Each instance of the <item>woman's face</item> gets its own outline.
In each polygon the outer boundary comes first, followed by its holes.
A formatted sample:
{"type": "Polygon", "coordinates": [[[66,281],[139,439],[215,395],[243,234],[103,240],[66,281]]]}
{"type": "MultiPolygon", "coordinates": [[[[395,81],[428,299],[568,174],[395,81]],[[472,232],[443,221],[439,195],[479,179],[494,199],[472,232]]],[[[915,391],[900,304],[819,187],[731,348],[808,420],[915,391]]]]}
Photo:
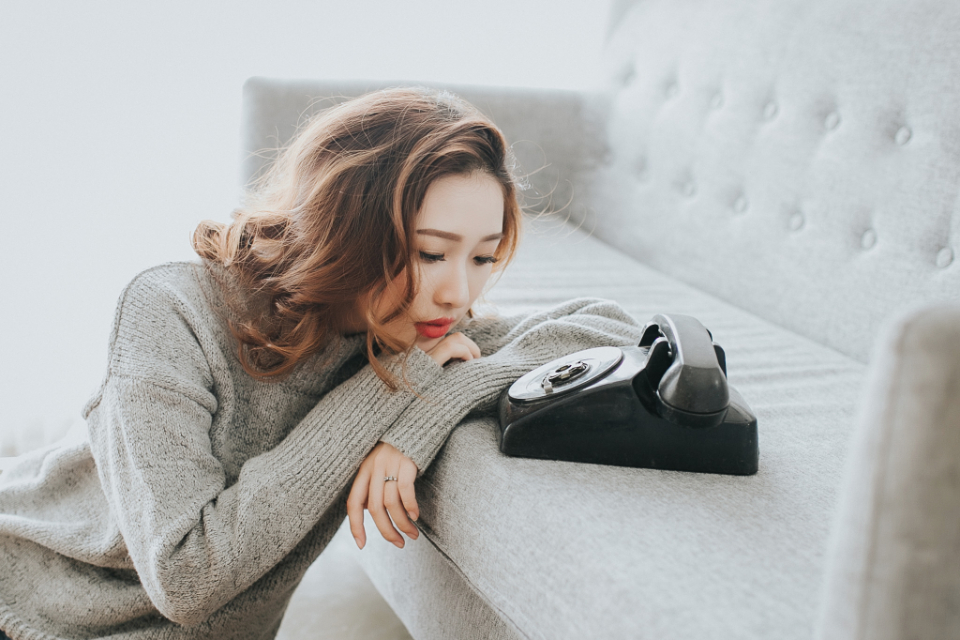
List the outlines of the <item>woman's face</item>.
{"type": "MultiPolygon", "coordinates": [[[[492,272],[495,252],[502,236],[504,209],[503,189],[496,179],[482,171],[470,174],[441,177],[428,187],[421,210],[416,219],[416,240],[418,252],[418,291],[407,314],[390,321],[385,328],[388,335],[407,344],[413,342],[425,351],[431,350],[463,318],[482,291],[492,272]]],[[[394,308],[401,298],[406,276],[402,272],[388,287],[375,306],[375,313],[381,317],[394,308]]]]}

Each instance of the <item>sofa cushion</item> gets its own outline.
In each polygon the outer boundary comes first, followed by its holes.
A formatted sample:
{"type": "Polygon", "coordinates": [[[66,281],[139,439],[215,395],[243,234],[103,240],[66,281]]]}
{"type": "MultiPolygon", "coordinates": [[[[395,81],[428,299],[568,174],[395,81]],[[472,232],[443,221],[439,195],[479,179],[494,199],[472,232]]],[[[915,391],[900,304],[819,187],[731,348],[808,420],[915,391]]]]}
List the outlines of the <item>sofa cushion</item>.
{"type": "Polygon", "coordinates": [[[730,382],[740,391],[759,419],[760,469],[756,476],[736,477],[512,458],[498,452],[495,418],[472,415],[455,430],[431,468],[418,481],[423,537],[402,551],[372,536],[361,558],[372,579],[416,638],[748,638],[808,639],[813,632],[824,565],[824,553],[849,432],[864,367],[856,361],[768,323],[642,265],[577,229],[548,221],[535,226],[525,237],[519,256],[489,296],[504,308],[546,305],[587,294],[615,299],[642,322],[659,312],[685,313],[700,318],[726,350],[730,382]]]}

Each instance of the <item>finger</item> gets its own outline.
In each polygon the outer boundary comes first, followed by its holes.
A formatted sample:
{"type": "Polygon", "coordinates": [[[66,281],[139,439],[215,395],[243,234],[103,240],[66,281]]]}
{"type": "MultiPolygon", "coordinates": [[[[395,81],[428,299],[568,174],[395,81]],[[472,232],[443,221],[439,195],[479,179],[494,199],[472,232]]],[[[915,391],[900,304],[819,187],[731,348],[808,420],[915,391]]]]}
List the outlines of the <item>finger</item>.
{"type": "Polygon", "coordinates": [[[419,517],[419,508],[416,499],[414,484],[417,472],[416,464],[409,460],[406,460],[401,463],[398,473],[398,490],[405,511],[408,515],[410,519],[416,521],[419,517]]]}
{"type": "Polygon", "coordinates": [[[359,548],[362,549],[365,544],[365,530],[363,524],[364,519],[363,514],[366,503],[370,481],[370,475],[369,468],[366,469],[362,466],[352,486],[347,502],[347,509],[351,532],[359,548]]]}
{"type": "Polygon", "coordinates": [[[464,346],[471,357],[467,359],[479,358],[481,355],[480,349],[475,342],[462,333],[457,334],[459,343],[464,346]]]}
{"type": "Polygon", "coordinates": [[[385,482],[384,491],[384,504],[395,526],[412,539],[417,539],[419,532],[416,527],[411,521],[405,512],[403,503],[400,497],[396,481],[385,482]]]}
{"type": "Polygon", "coordinates": [[[473,357],[468,346],[464,343],[460,341],[451,341],[444,345],[445,349],[445,353],[444,357],[446,361],[453,359],[457,359],[465,361],[473,359],[473,357]]]}
{"type": "Polygon", "coordinates": [[[468,338],[464,338],[467,340],[470,351],[474,358],[481,358],[481,352],[479,348],[474,341],[473,341],[468,338]]]}
{"type": "Polygon", "coordinates": [[[428,353],[439,365],[444,366],[451,360],[457,358],[455,346],[449,342],[440,343],[440,344],[428,353]]]}
{"type": "Polygon", "coordinates": [[[374,471],[371,475],[370,488],[368,494],[367,508],[383,538],[401,548],[405,545],[402,536],[396,531],[386,510],[383,501],[384,495],[385,475],[383,466],[379,464],[374,467],[374,471]]]}

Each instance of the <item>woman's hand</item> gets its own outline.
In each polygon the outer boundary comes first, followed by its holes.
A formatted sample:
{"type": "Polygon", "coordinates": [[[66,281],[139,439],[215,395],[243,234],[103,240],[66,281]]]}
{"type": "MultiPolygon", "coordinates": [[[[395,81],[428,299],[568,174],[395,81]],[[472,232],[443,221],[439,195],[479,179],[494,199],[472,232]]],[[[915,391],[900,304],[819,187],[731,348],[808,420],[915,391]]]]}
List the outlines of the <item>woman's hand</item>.
{"type": "MultiPolygon", "coordinates": [[[[360,549],[365,546],[366,538],[363,523],[363,510],[368,510],[383,537],[401,549],[404,545],[404,541],[397,528],[415,540],[419,535],[419,531],[413,523],[420,515],[415,495],[414,482],[418,469],[415,463],[389,444],[380,441],[362,462],[348,497],[347,508],[351,531],[360,549]],[[388,477],[396,480],[383,480],[388,477]]],[[[452,360],[470,360],[481,357],[480,349],[473,341],[462,333],[458,332],[446,336],[425,352],[441,366],[452,360]]]]}
{"type": "Polygon", "coordinates": [[[419,469],[414,462],[387,443],[379,442],[362,462],[352,486],[347,502],[347,508],[351,531],[358,545],[362,549],[366,542],[363,513],[365,507],[369,511],[383,537],[401,549],[404,545],[403,537],[395,530],[394,525],[414,540],[419,536],[419,531],[412,521],[420,517],[413,484],[419,469]],[[384,481],[388,477],[396,479],[384,481]]]}
{"type": "Polygon", "coordinates": [[[443,366],[451,360],[459,360],[466,361],[481,357],[481,353],[479,347],[469,338],[460,332],[457,332],[446,336],[426,352],[429,355],[439,364],[443,366]]]}

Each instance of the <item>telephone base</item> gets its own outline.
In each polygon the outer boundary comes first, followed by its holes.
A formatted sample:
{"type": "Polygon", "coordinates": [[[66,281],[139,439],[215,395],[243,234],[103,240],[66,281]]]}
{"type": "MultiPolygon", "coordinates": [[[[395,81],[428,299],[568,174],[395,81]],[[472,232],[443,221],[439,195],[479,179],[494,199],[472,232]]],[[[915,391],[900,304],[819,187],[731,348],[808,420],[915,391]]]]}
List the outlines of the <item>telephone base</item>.
{"type": "Polygon", "coordinates": [[[640,347],[622,348],[623,358],[616,368],[570,393],[527,401],[514,398],[505,390],[500,400],[499,447],[505,453],[513,456],[658,469],[734,475],[751,475],[757,473],[759,458],[757,420],[737,391],[729,386],[729,404],[710,426],[693,427],[679,425],[658,415],[657,398],[644,390],[644,370],[650,350],[640,347]]]}

